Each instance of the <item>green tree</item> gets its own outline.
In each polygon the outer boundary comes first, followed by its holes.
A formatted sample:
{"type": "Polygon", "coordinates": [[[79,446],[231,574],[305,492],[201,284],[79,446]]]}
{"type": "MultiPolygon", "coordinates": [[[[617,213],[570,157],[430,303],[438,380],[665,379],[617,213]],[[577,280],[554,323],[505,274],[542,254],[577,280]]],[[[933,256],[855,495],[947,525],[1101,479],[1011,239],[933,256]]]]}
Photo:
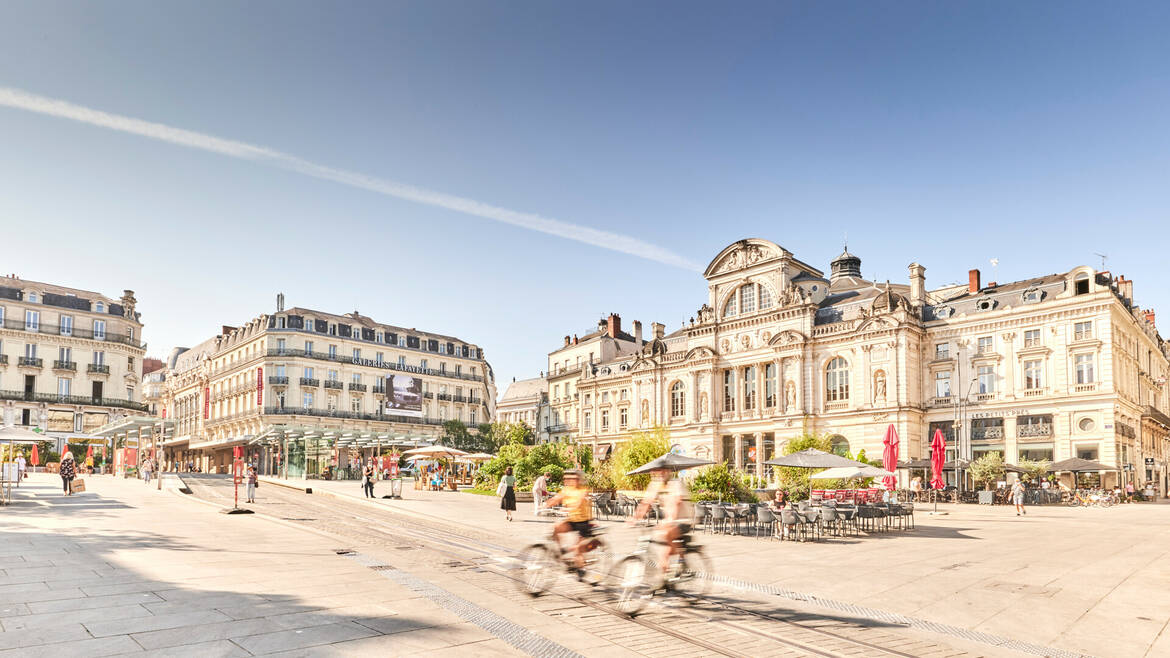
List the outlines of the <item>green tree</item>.
{"type": "Polygon", "coordinates": [[[650,477],[648,473],[629,476],[627,473],[669,452],[670,446],[670,438],[669,431],[659,425],[647,432],[639,431],[634,433],[629,440],[619,445],[612,456],[614,475],[620,487],[631,489],[644,489],[649,485],[650,477]]]}
{"type": "Polygon", "coordinates": [[[1040,482],[1046,477],[1051,463],[1047,460],[1043,459],[1039,460],[1021,459],[1018,464],[1019,468],[1025,471],[1021,476],[1025,481],[1034,482],[1040,482]]]}
{"type": "MultiPolygon", "coordinates": [[[[792,500],[803,500],[808,498],[811,487],[810,475],[818,469],[812,469],[789,467],[776,467],[775,471],[778,487],[784,490],[787,496],[792,500]]],[[[818,435],[806,433],[789,441],[783,448],[783,454],[787,455],[810,449],[815,449],[832,453],[832,441],[827,434],[818,435]]],[[[818,481],[818,485],[827,488],[834,488],[837,481],[818,481]]]]}
{"type": "Polygon", "coordinates": [[[986,490],[990,490],[995,483],[1004,478],[1005,468],[1003,458],[999,452],[990,452],[972,461],[969,468],[973,479],[977,482],[983,484],[986,490]]]}
{"type": "Polygon", "coordinates": [[[693,501],[757,502],[758,498],[752,489],[756,484],[760,484],[753,476],[731,469],[725,462],[699,468],[689,483],[693,501]]]}

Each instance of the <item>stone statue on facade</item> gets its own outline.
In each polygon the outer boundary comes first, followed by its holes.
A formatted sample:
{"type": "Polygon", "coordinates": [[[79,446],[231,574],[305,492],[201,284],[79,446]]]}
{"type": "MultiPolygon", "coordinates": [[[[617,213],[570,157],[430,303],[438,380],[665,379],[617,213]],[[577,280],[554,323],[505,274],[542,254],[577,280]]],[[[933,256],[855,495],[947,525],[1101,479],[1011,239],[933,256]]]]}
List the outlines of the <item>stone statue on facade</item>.
{"type": "Polygon", "coordinates": [[[795,410],[796,402],[796,390],[794,382],[790,381],[785,384],[785,403],[784,412],[790,412],[795,410]]]}
{"type": "Polygon", "coordinates": [[[886,377],[884,371],[880,370],[875,373],[874,380],[874,404],[884,404],[886,400],[886,377]]]}

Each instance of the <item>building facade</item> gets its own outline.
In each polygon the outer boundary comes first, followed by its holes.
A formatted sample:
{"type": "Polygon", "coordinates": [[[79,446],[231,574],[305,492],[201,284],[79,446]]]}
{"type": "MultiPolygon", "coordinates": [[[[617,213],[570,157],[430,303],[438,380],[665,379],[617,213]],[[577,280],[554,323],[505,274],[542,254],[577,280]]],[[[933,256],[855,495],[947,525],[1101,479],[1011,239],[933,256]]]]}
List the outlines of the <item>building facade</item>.
{"type": "Polygon", "coordinates": [[[94,292],[52,284],[24,280],[12,275],[0,278],[0,403],[4,424],[36,428],[62,440],[82,436],[122,416],[145,411],[140,392],[145,347],[141,340],[143,327],[132,290],[126,290],[117,300],[94,292]]]}
{"type": "Polygon", "coordinates": [[[495,421],[507,423],[522,423],[533,429],[534,440],[538,443],[545,443],[549,441],[549,429],[551,422],[547,382],[544,376],[517,381],[514,378],[496,404],[495,421]]]}
{"type": "Polygon", "coordinates": [[[460,420],[472,427],[491,420],[495,403],[494,375],[480,347],[457,338],[379,323],[356,312],[340,316],[301,308],[284,310],[281,298],[276,313],[264,314],[239,327],[224,327],[218,335],[190,349],[175,349],[167,363],[165,414],[174,421],[173,437],[166,441],[168,459],[181,464],[191,460],[204,471],[226,471],[235,446],[244,445],[265,470],[279,469],[290,477],[317,476],[354,458],[353,450],[409,438],[439,438],[444,420],[460,420]],[[396,411],[388,400],[386,384],[388,374],[415,381],[419,413],[396,411]]]}
{"type": "MultiPolygon", "coordinates": [[[[831,434],[836,450],[880,455],[886,427],[893,425],[900,436],[902,459],[925,458],[934,429],[945,432],[951,454],[968,459],[995,450],[1008,460],[1086,458],[1118,467],[1139,483],[1150,479],[1166,492],[1170,443],[1167,389],[1167,347],[1155,329],[1153,313],[1133,306],[1132,281],[1086,267],[1009,284],[981,283],[979,271],[971,270],[969,284],[927,290],[924,266],[910,264],[906,283],[875,283],[861,278],[859,258],[847,252],[833,261],[829,278],[772,241],[752,239],[735,242],[717,255],[704,272],[708,287],[705,303],[674,333],[655,323],[651,339],[630,352],[618,349],[594,362],[570,360],[561,378],[550,373],[550,402],[579,439],[604,449],[636,430],[661,425],[669,429],[676,448],[690,455],[724,461],[764,474],[763,464],[788,440],[805,432],[831,434]]],[[[550,355],[550,371],[561,362],[568,344],[550,355]]]]}

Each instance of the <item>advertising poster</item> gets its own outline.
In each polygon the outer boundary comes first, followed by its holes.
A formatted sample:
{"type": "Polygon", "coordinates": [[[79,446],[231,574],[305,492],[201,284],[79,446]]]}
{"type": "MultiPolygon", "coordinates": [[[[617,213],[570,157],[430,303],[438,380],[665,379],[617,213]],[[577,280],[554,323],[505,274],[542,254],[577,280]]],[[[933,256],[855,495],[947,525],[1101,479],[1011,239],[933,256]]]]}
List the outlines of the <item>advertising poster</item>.
{"type": "Polygon", "coordinates": [[[388,375],[386,379],[386,398],[387,414],[394,415],[422,417],[422,382],[421,378],[404,375],[388,375]]]}

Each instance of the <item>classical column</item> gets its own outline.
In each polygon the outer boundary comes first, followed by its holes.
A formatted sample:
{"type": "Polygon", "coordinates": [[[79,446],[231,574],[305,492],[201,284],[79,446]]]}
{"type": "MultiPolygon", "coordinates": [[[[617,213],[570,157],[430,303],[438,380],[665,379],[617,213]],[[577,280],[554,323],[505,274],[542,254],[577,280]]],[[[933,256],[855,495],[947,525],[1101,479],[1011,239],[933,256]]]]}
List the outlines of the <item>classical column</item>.
{"type": "Polygon", "coordinates": [[[775,373],[775,381],[776,389],[775,404],[773,410],[773,415],[777,416],[786,411],[785,406],[786,399],[785,394],[784,363],[784,359],[780,357],[775,357],[773,361],[775,373]]]}
{"type": "Polygon", "coordinates": [[[1016,381],[1014,375],[1015,372],[1014,345],[1015,332],[1008,332],[1001,335],[1004,346],[1004,373],[1003,378],[1004,384],[1003,389],[1005,399],[1015,399],[1016,381]]]}
{"type": "Polygon", "coordinates": [[[758,363],[755,365],[756,373],[756,406],[755,415],[759,418],[764,418],[764,404],[766,400],[766,393],[764,373],[765,373],[765,363],[758,363]]]}
{"type": "Polygon", "coordinates": [[[764,470],[763,463],[765,459],[764,450],[764,436],[762,432],[754,433],[756,453],[755,468],[756,476],[762,479],[764,474],[764,470]]]}
{"type": "Polygon", "coordinates": [[[734,454],[734,463],[736,469],[742,470],[743,466],[743,438],[741,434],[733,434],[735,456],[734,454]]]}
{"type": "Polygon", "coordinates": [[[862,366],[861,370],[862,380],[862,384],[859,388],[862,393],[861,400],[861,404],[857,407],[870,407],[874,406],[875,402],[873,398],[872,383],[872,345],[862,345],[862,366]]]}
{"type": "Polygon", "coordinates": [[[700,419],[700,402],[699,379],[699,375],[698,371],[692,371],[691,376],[691,412],[692,422],[698,422],[700,419]]]}

